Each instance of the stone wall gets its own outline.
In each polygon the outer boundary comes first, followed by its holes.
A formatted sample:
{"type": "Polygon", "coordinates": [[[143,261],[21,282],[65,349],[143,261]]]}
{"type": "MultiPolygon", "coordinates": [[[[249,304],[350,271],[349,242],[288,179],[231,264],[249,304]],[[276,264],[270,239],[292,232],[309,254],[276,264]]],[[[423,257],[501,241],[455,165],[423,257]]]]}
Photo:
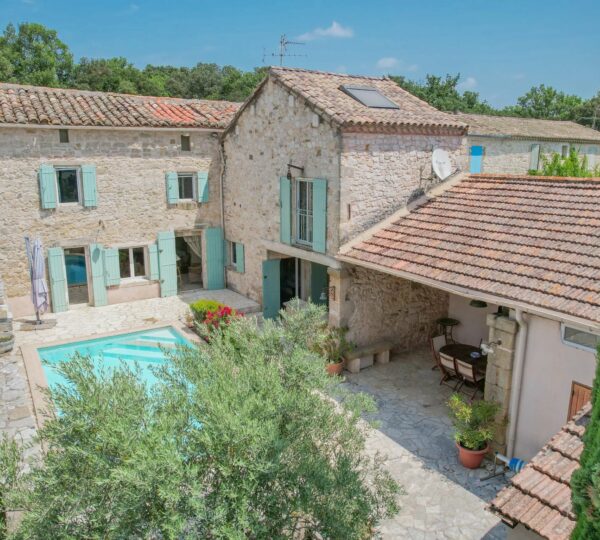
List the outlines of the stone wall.
{"type": "Polygon", "coordinates": [[[425,345],[436,329],[436,320],[448,314],[448,293],[383,273],[359,267],[350,267],[343,270],[339,280],[335,272],[330,272],[331,279],[330,284],[336,286],[336,301],[330,304],[330,323],[350,327],[348,338],[360,346],[365,345],[381,340],[391,340],[395,345],[395,350],[402,351],[425,345]],[[337,319],[333,321],[331,315],[337,319]]]}
{"type": "Polygon", "coordinates": [[[455,167],[465,170],[467,164],[465,138],[458,136],[434,136],[356,133],[343,133],[343,150],[341,155],[340,236],[342,244],[366,229],[384,219],[440,180],[432,172],[431,160],[433,149],[440,148],[448,152],[455,167]]]}
{"type": "MultiPolygon", "coordinates": [[[[542,155],[549,155],[553,152],[562,153],[562,145],[569,145],[568,141],[558,142],[507,139],[484,137],[472,137],[468,138],[468,146],[476,145],[484,147],[484,154],[482,164],[482,172],[487,173],[516,174],[526,174],[530,167],[531,148],[533,144],[540,144],[540,168],[542,155]]],[[[600,145],[575,143],[574,145],[580,153],[588,156],[588,162],[591,167],[600,165],[600,145]]]]}
{"type": "Polygon", "coordinates": [[[315,128],[315,116],[301,99],[293,96],[277,83],[269,80],[256,100],[239,118],[235,128],[226,136],[225,143],[226,165],[224,185],[225,221],[225,235],[228,240],[245,244],[245,273],[241,274],[233,270],[227,270],[228,286],[258,302],[262,301],[262,261],[269,257],[262,241],[280,242],[279,178],[286,175],[288,163],[304,167],[304,175],[292,169],[294,177],[324,178],[328,180],[327,250],[328,254],[335,254],[338,248],[339,194],[339,139],[334,129],[321,120],[315,128]]]}
{"type": "Polygon", "coordinates": [[[0,128],[0,274],[4,278],[8,298],[27,298],[29,291],[29,277],[23,239],[25,235],[40,236],[45,248],[55,245],[86,246],[94,242],[106,245],[142,245],[154,242],[159,231],[193,227],[207,223],[218,225],[220,221],[219,164],[218,138],[208,132],[190,131],[192,150],[184,153],[180,149],[180,135],[187,132],[169,131],[107,130],[69,129],[70,143],[60,143],[57,129],[11,128],[0,128]],[[39,166],[43,163],[63,166],[95,164],[99,207],[61,206],[56,210],[41,210],[38,177],[39,166]],[[169,207],[166,201],[165,171],[207,171],[209,175],[210,203],[183,203],[169,207]]]}

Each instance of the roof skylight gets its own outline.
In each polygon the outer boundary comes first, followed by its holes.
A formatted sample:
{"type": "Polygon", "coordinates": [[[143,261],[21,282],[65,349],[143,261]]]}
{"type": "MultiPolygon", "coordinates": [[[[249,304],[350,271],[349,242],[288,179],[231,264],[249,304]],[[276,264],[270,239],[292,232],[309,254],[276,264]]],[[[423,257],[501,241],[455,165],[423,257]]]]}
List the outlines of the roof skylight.
{"type": "Polygon", "coordinates": [[[399,106],[380,93],[376,88],[363,86],[358,86],[342,85],[340,89],[364,105],[371,108],[399,109],[399,106]]]}

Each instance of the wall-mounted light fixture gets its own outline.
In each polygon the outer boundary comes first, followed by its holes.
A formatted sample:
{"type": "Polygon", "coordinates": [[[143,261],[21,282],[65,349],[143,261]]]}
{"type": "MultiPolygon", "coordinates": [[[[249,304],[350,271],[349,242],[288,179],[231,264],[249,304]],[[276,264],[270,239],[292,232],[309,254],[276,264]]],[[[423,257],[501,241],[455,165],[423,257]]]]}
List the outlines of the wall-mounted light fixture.
{"type": "Polygon", "coordinates": [[[288,180],[292,180],[292,174],[291,170],[292,168],[299,171],[303,174],[304,174],[304,167],[297,166],[292,164],[293,163],[288,163],[287,166],[287,178],[288,180]]]}

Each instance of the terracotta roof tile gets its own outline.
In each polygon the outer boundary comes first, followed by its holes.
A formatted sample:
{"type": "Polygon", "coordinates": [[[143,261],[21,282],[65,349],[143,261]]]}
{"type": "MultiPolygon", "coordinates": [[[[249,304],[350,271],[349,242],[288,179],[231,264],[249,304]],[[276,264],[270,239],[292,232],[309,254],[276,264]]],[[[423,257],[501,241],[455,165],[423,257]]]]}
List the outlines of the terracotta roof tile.
{"type": "Polygon", "coordinates": [[[536,140],[556,140],[562,142],[591,142],[600,143],[600,131],[570,121],[550,120],[502,116],[457,113],[454,118],[469,125],[468,131],[469,135],[480,135],[503,136],[536,140]]]}
{"type": "Polygon", "coordinates": [[[59,125],[68,126],[95,127],[142,127],[206,128],[225,129],[241,105],[233,102],[144,96],[18,85],[0,83],[0,123],[9,124],[59,125]]]}
{"type": "Polygon", "coordinates": [[[576,524],[571,504],[571,489],[569,483],[572,472],[579,467],[579,457],[583,448],[582,436],[591,413],[591,405],[588,403],[534,458],[517,474],[510,480],[510,484],[501,490],[490,504],[490,508],[512,526],[520,523],[549,540],[568,540],[576,524]]]}
{"type": "Polygon", "coordinates": [[[382,271],[398,271],[555,311],[596,323],[600,322],[600,179],[576,179],[490,175],[471,175],[415,209],[381,225],[342,249],[343,259],[357,264],[368,263],[380,267],[382,271]]]}
{"type": "Polygon", "coordinates": [[[441,132],[460,134],[466,134],[466,124],[459,120],[455,116],[440,111],[404,90],[389,78],[366,77],[279,67],[274,67],[269,71],[273,78],[306,100],[330,119],[347,130],[399,130],[441,132]],[[371,108],[364,105],[339,88],[343,85],[356,85],[374,88],[397,105],[398,109],[371,108]]]}

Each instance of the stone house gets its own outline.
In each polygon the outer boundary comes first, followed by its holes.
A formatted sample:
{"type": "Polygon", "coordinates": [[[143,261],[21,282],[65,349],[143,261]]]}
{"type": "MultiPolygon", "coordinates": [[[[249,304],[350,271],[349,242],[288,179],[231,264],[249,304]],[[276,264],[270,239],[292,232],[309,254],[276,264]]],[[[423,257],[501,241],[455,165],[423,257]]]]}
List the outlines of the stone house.
{"type": "Polygon", "coordinates": [[[47,252],[49,284],[53,311],[62,311],[79,302],[98,306],[148,297],[172,295],[187,287],[223,288],[222,253],[214,245],[222,246],[220,178],[221,166],[219,136],[240,105],[216,101],[171,99],[0,84],[0,275],[5,283],[9,306],[16,317],[32,312],[29,276],[23,237],[40,236],[47,252]]]}
{"type": "Polygon", "coordinates": [[[286,68],[271,68],[269,75],[238,112],[223,136],[224,152],[226,156],[224,179],[224,227],[230,264],[227,270],[227,283],[229,287],[262,303],[265,317],[273,317],[284,304],[293,297],[329,304],[331,323],[351,325],[351,339],[361,343],[376,339],[383,331],[372,324],[369,315],[373,309],[388,314],[385,332],[393,332],[405,344],[422,344],[440,316],[447,311],[447,296],[433,288],[393,279],[355,267],[350,291],[342,291],[337,284],[348,269],[336,257],[339,247],[439,182],[431,168],[432,151],[437,148],[445,149],[459,170],[466,166],[465,125],[450,115],[440,112],[402,89],[389,79],[353,76],[286,68]],[[355,309],[342,321],[337,311],[337,295],[350,295],[355,309]],[[244,257],[243,266],[238,265],[240,256],[244,257]]]}
{"type": "Polygon", "coordinates": [[[600,131],[569,121],[546,120],[540,119],[457,113],[454,118],[469,125],[468,134],[469,169],[471,173],[492,173],[525,174],[532,169],[537,170],[541,168],[543,157],[555,153],[566,156],[572,147],[576,148],[580,154],[586,156],[590,170],[600,165],[600,131]]]}
{"type": "MultiPolygon", "coordinates": [[[[595,351],[600,342],[600,261],[597,255],[600,245],[600,179],[565,178],[479,174],[452,179],[343,246],[336,258],[351,268],[337,285],[341,291],[335,310],[344,316],[354,310],[353,280],[362,280],[365,271],[390,283],[390,291],[417,286],[435,290],[447,307],[444,315],[460,321],[452,336],[456,341],[477,346],[483,341],[489,342],[484,397],[502,404],[502,413],[509,421],[506,429],[498,430],[495,447],[524,459],[530,459],[589,398],[596,365],[595,351]]],[[[385,310],[378,310],[374,304],[362,314],[369,317],[371,326],[400,347],[407,348],[413,344],[387,324],[391,312],[414,312],[420,306],[408,304],[403,296],[392,296],[385,310]]]]}

